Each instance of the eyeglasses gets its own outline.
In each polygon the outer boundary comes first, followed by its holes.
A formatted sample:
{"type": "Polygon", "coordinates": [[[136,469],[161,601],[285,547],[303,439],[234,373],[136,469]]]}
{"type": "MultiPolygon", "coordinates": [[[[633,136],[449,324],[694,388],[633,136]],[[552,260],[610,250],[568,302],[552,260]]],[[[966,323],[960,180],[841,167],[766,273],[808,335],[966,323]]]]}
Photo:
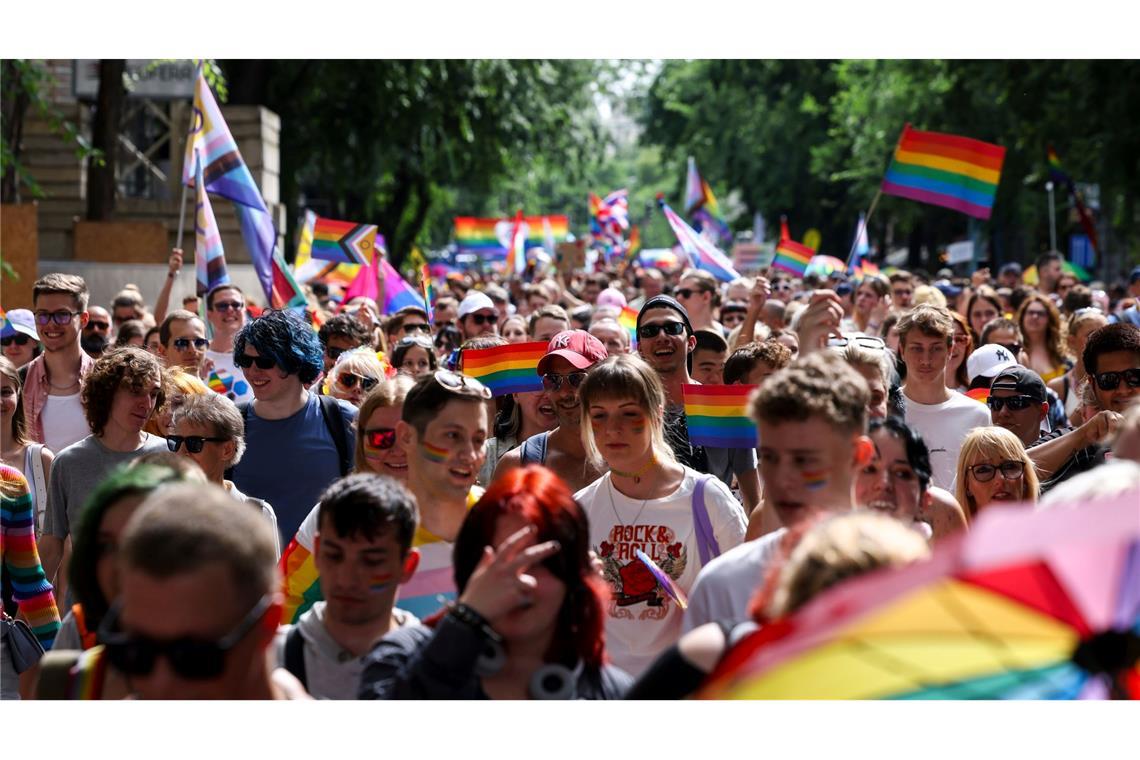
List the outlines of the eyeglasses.
{"type": "Polygon", "coordinates": [[[358,375],[350,372],[340,372],[337,376],[337,384],[347,390],[353,389],[359,380],[361,388],[365,391],[371,390],[378,382],[377,378],[358,375]]]}
{"type": "Polygon", "coordinates": [[[216,678],[224,671],[227,652],[239,643],[258,622],[272,603],[272,595],[266,593],[234,629],[216,641],[206,641],[190,637],[184,637],[172,640],[159,640],[144,636],[116,631],[121,609],[119,603],[113,606],[98,630],[97,640],[104,645],[110,662],[122,673],[131,676],[145,676],[152,672],[159,655],[165,656],[174,672],[182,678],[190,680],[206,680],[216,678]]]}
{"type": "Polygon", "coordinates": [[[682,288],[675,291],[676,295],[682,298],[687,299],[691,298],[695,293],[702,293],[707,291],[700,289],[695,290],[690,288],[682,288]]]}
{"type": "Polygon", "coordinates": [[[879,337],[860,335],[853,335],[849,336],[833,337],[828,339],[828,347],[843,348],[853,343],[860,347],[875,350],[885,350],[886,346],[885,341],[879,337]]]}
{"type": "Polygon", "coordinates": [[[88,322],[84,329],[87,330],[101,330],[106,331],[110,329],[110,323],[102,321],[92,321],[94,320],[88,322]]]}
{"type": "Polygon", "coordinates": [[[221,312],[228,311],[239,311],[243,309],[245,305],[241,302],[233,301],[219,301],[214,303],[212,310],[221,312]]]}
{"type": "Polygon", "coordinates": [[[54,312],[39,311],[35,312],[36,323],[44,327],[53,321],[58,325],[65,325],[70,324],[73,318],[84,312],[58,311],[54,312]]]}
{"type": "Polygon", "coordinates": [[[178,338],[173,341],[173,347],[179,351],[185,351],[192,346],[198,350],[205,350],[209,345],[209,340],[204,338],[178,338]]]}
{"type": "Polygon", "coordinates": [[[1009,397],[997,397],[992,395],[987,398],[987,404],[993,412],[1000,412],[1004,406],[1008,406],[1011,412],[1022,411],[1037,403],[1031,396],[1025,395],[1017,395],[1009,397]]]}
{"type": "Polygon", "coordinates": [[[467,396],[475,396],[487,400],[493,397],[492,391],[477,380],[453,371],[440,369],[434,372],[432,376],[437,383],[447,390],[467,396]]]}
{"type": "Polygon", "coordinates": [[[480,326],[487,324],[495,324],[497,318],[496,314],[488,315],[476,313],[467,314],[467,318],[471,320],[475,325],[480,326]]]}
{"type": "Polygon", "coordinates": [[[364,441],[367,448],[379,450],[387,450],[394,446],[396,439],[396,433],[394,428],[376,428],[364,431],[364,441]]]}
{"type": "Polygon", "coordinates": [[[1102,391],[1112,391],[1118,388],[1122,379],[1127,383],[1128,387],[1133,388],[1140,387],[1140,368],[1132,368],[1117,372],[1106,372],[1095,374],[1096,383],[1102,391]]]}
{"type": "Polygon", "coordinates": [[[662,332],[670,336],[681,336],[685,331],[685,326],[683,322],[675,321],[668,321],[660,324],[643,325],[638,330],[638,334],[641,339],[652,339],[662,332]]]}
{"type": "Polygon", "coordinates": [[[276,366],[276,362],[272,357],[266,356],[251,356],[244,353],[235,357],[235,362],[240,368],[247,369],[251,367],[255,364],[260,370],[268,370],[276,366]]]}
{"type": "Polygon", "coordinates": [[[425,323],[414,323],[412,324],[406,324],[402,325],[402,330],[406,333],[417,331],[421,331],[430,334],[431,328],[429,324],[425,323]]]}
{"type": "Polygon", "coordinates": [[[983,483],[991,481],[999,470],[1004,480],[1017,480],[1023,476],[1025,464],[1021,461],[1007,460],[996,466],[989,464],[979,464],[967,468],[978,482],[983,483]]]}
{"type": "Polygon", "coordinates": [[[167,445],[170,452],[177,453],[184,442],[188,451],[194,454],[201,453],[206,442],[224,442],[230,439],[218,437],[188,436],[168,435],[166,438],[167,445]]]}
{"type": "Polygon", "coordinates": [[[30,336],[23,334],[16,334],[16,335],[5,337],[0,340],[0,346],[7,347],[14,343],[19,346],[24,346],[31,340],[30,336]]]}
{"type": "Polygon", "coordinates": [[[561,389],[563,382],[567,382],[572,389],[578,389],[587,376],[587,373],[583,371],[565,374],[549,373],[542,375],[542,382],[544,389],[557,392],[561,389]]]}

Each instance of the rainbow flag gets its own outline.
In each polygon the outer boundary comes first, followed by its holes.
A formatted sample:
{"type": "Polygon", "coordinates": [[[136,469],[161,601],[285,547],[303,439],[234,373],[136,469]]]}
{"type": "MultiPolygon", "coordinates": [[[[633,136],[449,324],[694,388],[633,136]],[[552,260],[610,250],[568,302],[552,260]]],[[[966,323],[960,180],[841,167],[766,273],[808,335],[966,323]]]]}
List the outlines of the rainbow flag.
{"type": "Polygon", "coordinates": [[[758,386],[750,385],[684,385],[683,390],[684,403],[690,442],[695,444],[725,448],[753,448],[759,445],[757,426],[747,413],[747,407],[750,394],[758,386]]]}
{"type": "Polygon", "coordinates": [[[434,316],[432,306],[431,276],[429,269],[429,265],[425,263],[421,267],[420,276],[421,282],[420,282],[424,305],[428,316],[429,323],[434,324],[434,316]]]}
{"type": "MultiPolygon", "coordinates": [[[[507,238],[515,222],[516,218],[497,218],[454,217],[455,241],[460,252],[475,253],[488,258],[506,259],[507,254],[507,238]]],[[[565,242],[569,236],[569,221],[566,215],[524,216],[523,221],[524,245],[526,249],[546,246],[552,243],[565,242]]]]}
{"type": "Polygon", "coordinates": [[[694,158],[690,156],[688,162],[684,210],[699,226],[701,230],[709,229],[720,239],[731,238],[731,229],[721,211],[709,184],[699,174],[694,158]]]}
{"type": "Polygon", "coordinates": [[[1051,145],[1046,148],[1051,179],[1059,184],[1063,184],[1068,189],[1078,213],[1079,220],[1095,252],[1099,253],[1099,244],[1095,227],[1095,223],[1081,195],[1071,177],[1063,169],[1058,155],[1051,145]]]}
{"type": "Polygon", "coordinates": [[[538,361],[547,353],[547,342],[537,341],[476,350],[465,350],[462,354],[463,374],[478,380],[491,389],[495,396],[543,390],[542,381],[537,372],[538,361]]]}
{"type": "Polygon", "coordinates": [[[772,263],[772,268],[782,270],[789,273],[798,278],[804,277],[808,266],[814,254],[813,250],[805,245],[788,239],[782,239],[776,246],[776,254],[772,263]]]}
{"type": "MultiPolygon", "coordinates": [[[[311,253],[314,230],[318,217],[312,210],[306,210],[303,224],[300,233],[297,251],[293,266],[294,278],[300,283],[307,283],[317,281],[338,285],[343,289],[348,287],[359,272],[360,265],[332,262],[325,260],[313,259],[311,253]]],[[[378,236],[378,247],[383,247],[382,237],[378,236]]]]}
{"type": "Polygon", "coordinates": [[[519,209],[515,218],[510,237],[510,243],[508,247],[507,270],[508,275],[520,274],[526,269],[525,238],[522,210],[519,209]]]}
{"type": "Polygon", "coordinates": [[[1004,147],[954,135],[915,130],[906,124],[881,187],[882,192],[956,210],[981,219],[989,219],[1006,151],[1004,147]]]}
{"type": "Polygon", "coordinates": [[[700,235],[674,212],[660,197],[658,202],[681,246],[689,257],[695,267],[708,271],[721,281],[731,281],[740,277],[728,257],[711,243],[700,235]]]}
{"type": "Polygon", "coordinates": [[[307,302],[301,289],[294,277],[289,266],[282,256],[280,249],[275,247],[271,259],[271,282],[270,307],[277,309],[304,307],[307,302]]]}
{"type": "Polygon", "coordinates": [[[1050,144],[1047,148],[1047,159],[1049,166],[1049,171],[1051,179],[1055,182],[1067,185],[1071,180],[1070,176],[1063,169],[1059,156],[1053,147],[1050,144]]]}
{"type": "Polygon", "coordinates": [[[380,258],[381,266],[384,277],[384,314],[390,314],[406,306],[413,306],[422,307],[423,303],[420,296],[391,265],[386,258],[380,258]]]}
{"type": "Polygon", "coordinates": [[[195,222],[195,242],[196,293],[200,298],[205,296],[213,287],[231,282],[227,269],[224,251],[216,221],[206,189],[200,155],[196,153],[197,162],[195,183],[197,200],[195,222]]]}
{"type": "Polygon", "coordinates": [[[636,331],[637,319],[639,311],[627,305],[623,307],[617,321],[623,327],[629,331],[631,338],[631,345],[636,345],[637,339],[636,331]]]}
{"type": "Polygon", "coordinates": [[[362,224],[322,218],[318,217],[312,231],[311,258],[341,263],[363,265],[367,264],[374,250],[377,233],[376,225],[362,224]]]}

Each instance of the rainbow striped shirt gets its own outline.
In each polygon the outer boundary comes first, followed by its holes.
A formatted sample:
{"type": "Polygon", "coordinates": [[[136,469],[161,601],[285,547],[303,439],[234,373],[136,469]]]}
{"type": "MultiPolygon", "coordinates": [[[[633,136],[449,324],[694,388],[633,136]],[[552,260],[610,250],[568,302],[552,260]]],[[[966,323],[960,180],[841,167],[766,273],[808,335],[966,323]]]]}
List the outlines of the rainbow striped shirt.
{"type": "Polygon", "coordinates": [[[61,624],[53,593],[40,562],[34,534],[35,517],[33,504],[26,481],[20,471],[5,465],[0,465],[0,489],[0,555],[11,582],[13,598],[45,650],[51,648],[61,624]]]}

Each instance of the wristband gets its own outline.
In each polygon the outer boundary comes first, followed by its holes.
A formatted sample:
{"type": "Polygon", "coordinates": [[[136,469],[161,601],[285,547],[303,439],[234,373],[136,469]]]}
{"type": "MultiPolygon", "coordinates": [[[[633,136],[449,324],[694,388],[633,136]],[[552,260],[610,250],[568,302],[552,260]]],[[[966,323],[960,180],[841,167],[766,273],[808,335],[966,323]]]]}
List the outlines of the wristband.
{"type": "Polygon", "coordinates": [[[481,634],[492,641],[501,642],[503,638],[493,630],[486,619],[479,613],[464,603],[457,603],[451,606],[448,614],[459,622],[481,634]]]}

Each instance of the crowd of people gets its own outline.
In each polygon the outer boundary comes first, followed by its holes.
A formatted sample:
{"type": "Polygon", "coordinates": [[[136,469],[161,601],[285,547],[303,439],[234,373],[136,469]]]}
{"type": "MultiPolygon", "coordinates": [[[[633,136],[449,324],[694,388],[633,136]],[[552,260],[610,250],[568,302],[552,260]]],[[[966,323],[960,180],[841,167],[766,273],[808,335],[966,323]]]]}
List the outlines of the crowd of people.
{"type": "Polygon", "coordinates": [[[308,312],[266,309],[232,283],[168,309],[182,254],[176,250],[153,309],[131,285],[104,306],[92,304],[82,277],[54,272],[35,281],[32,308],[6,311],[0,377],[4,638],[0,659],[3,699],[79,699],[671,699],[692,696],[740,641],[855,575],[920,562],[996,503],[1038,510],[1140,485],[1140,266],[1113,292],[1077,282],[1054,251],[1038,257],[1032,286],[1015,263],[961,278],[948,271],[795,278],[774,270],[724,283],[701,269],[624,266],[511,279],[489,272],[452,272],[435,284],[433,303],[385,313],[372,298],[341,299],[334,285],[310,284],[308,312]],[[722,448],[692,441],[684,401],[686,385],[752,385],[746,412],[758,430],[758,447],[722,448]],[[499,395],[463,371],[467,352],[519,343],[543,343],[539,391],[499,395]]]}

